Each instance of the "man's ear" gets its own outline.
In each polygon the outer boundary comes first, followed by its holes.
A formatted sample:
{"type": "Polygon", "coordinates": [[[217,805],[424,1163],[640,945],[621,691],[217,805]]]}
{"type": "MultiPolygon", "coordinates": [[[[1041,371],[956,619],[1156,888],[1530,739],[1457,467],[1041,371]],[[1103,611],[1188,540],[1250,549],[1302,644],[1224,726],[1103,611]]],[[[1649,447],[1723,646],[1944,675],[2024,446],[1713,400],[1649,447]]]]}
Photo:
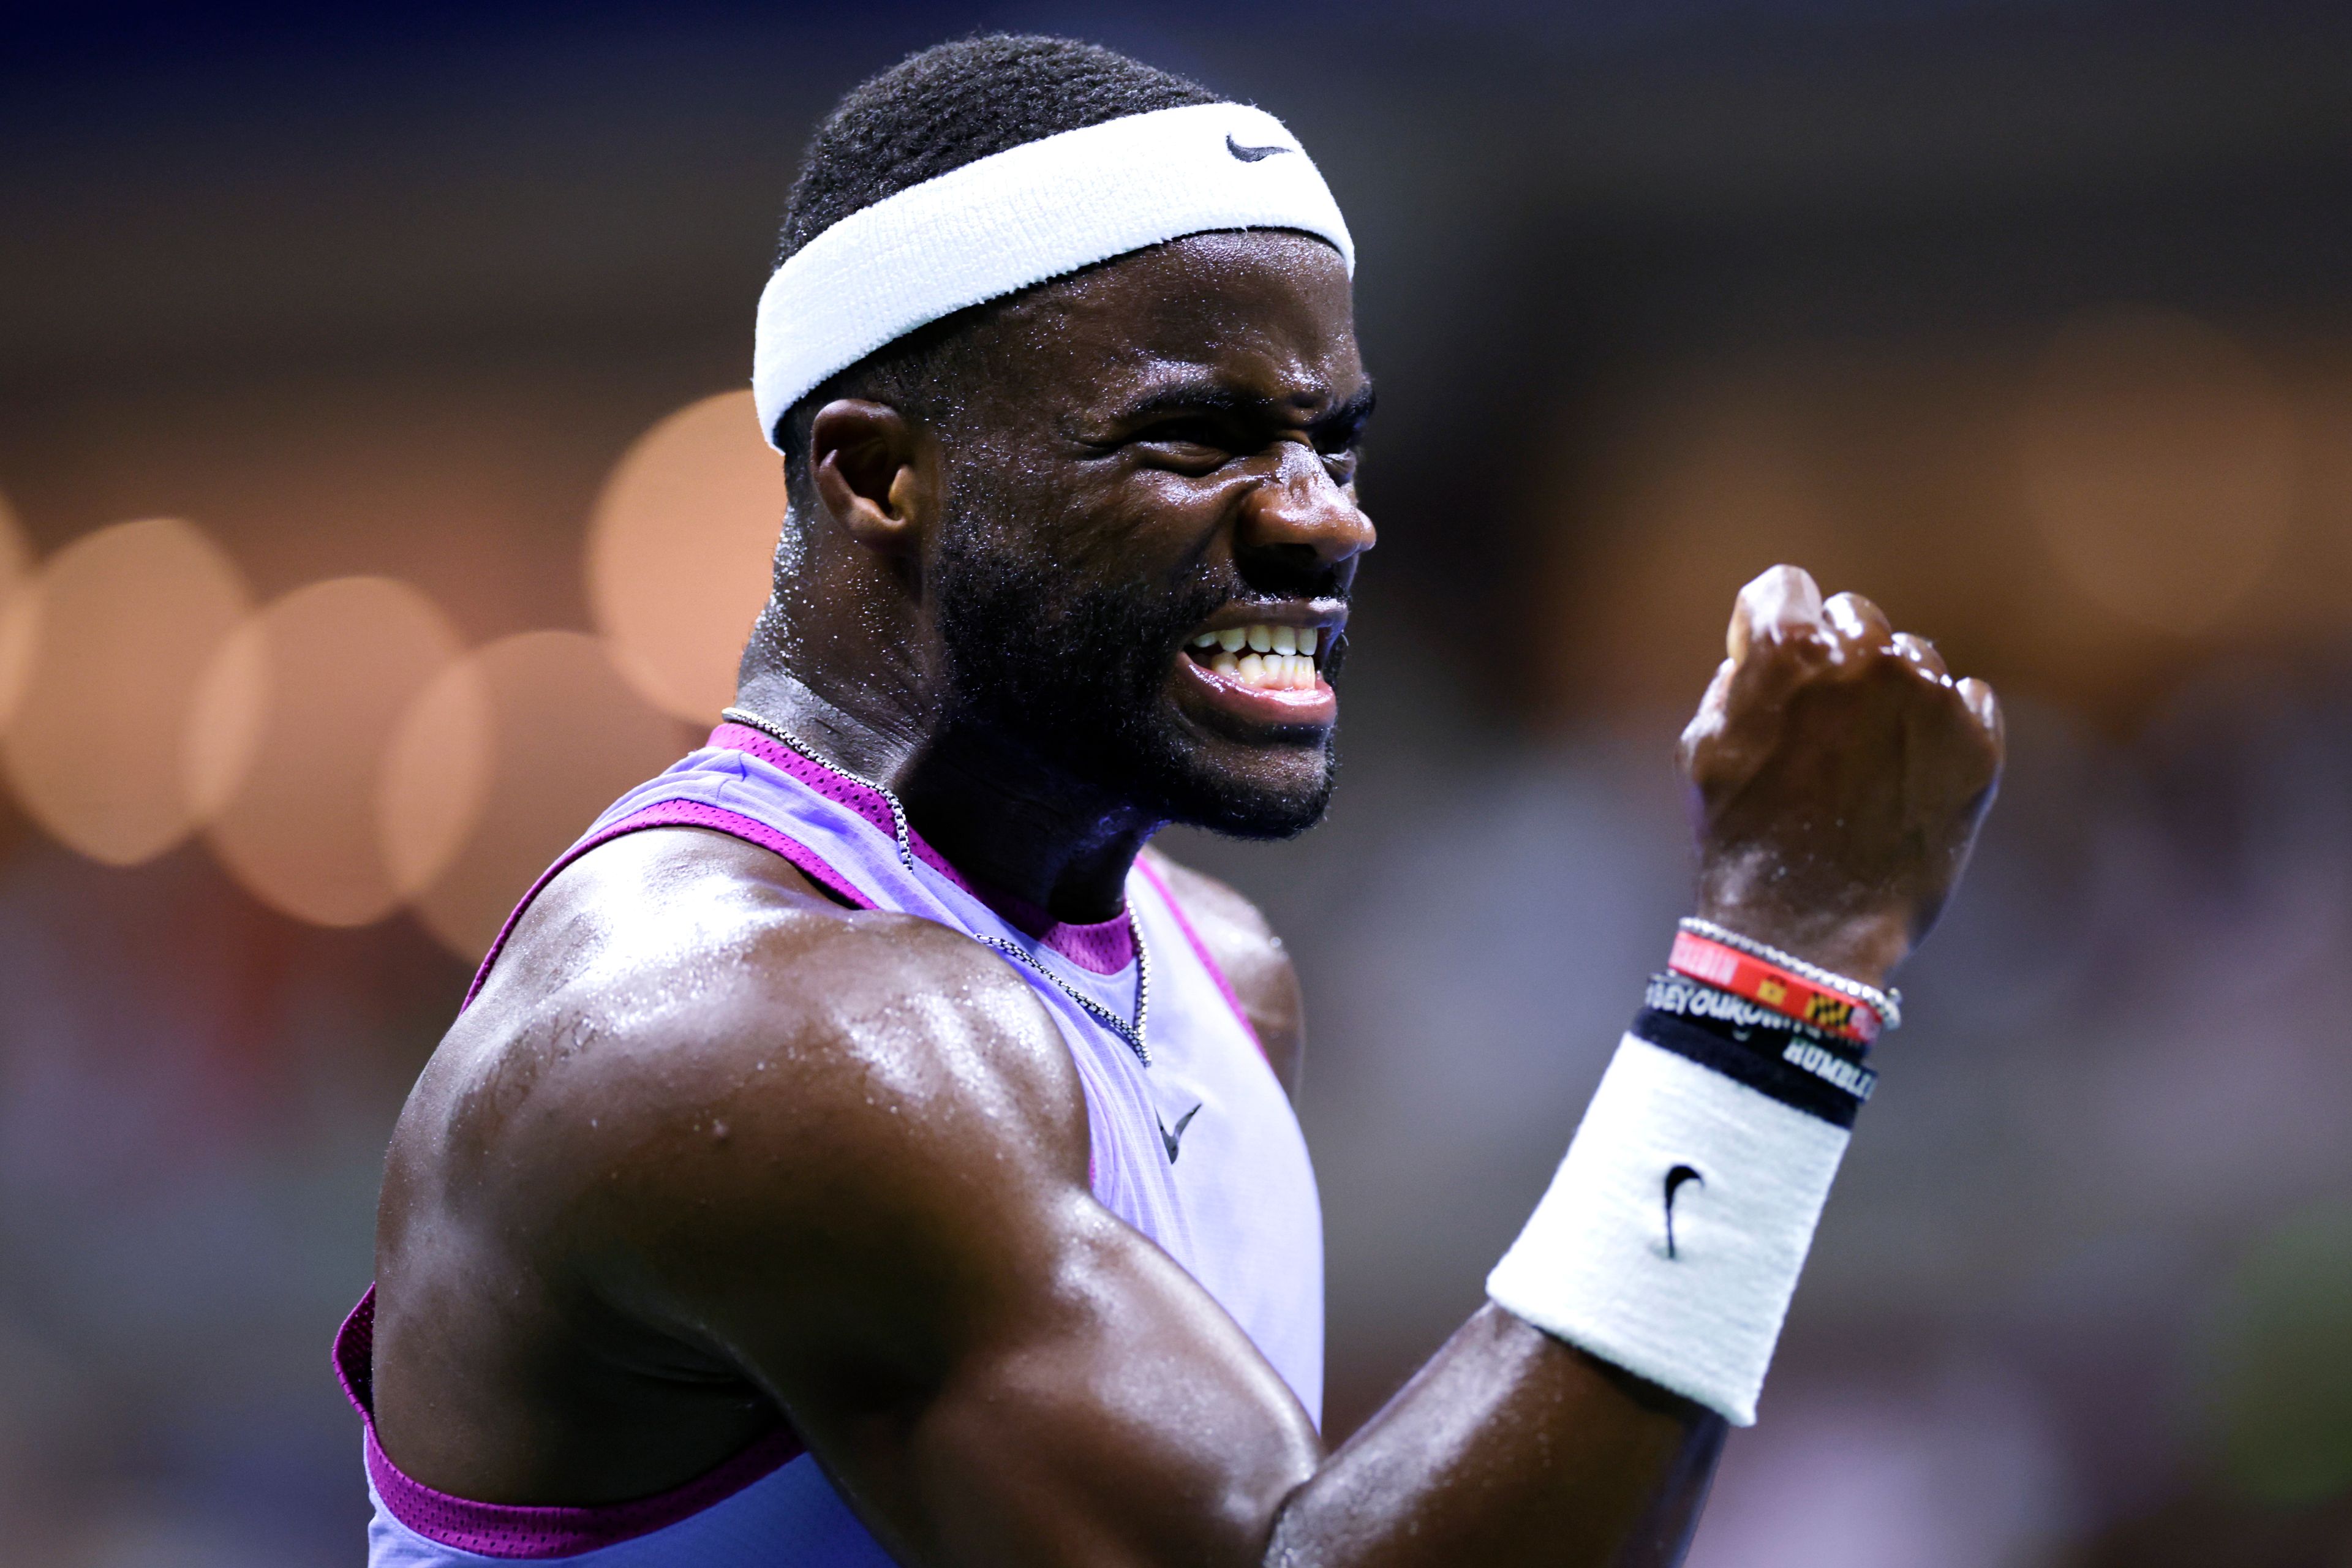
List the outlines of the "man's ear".
{"type": "Polygon", "coordinates": [[[809,461],[817,496],[827,511],[858,542],[889,554],[911,550],[931,500],[931,484],[919,437],[906,417],[887,405],[860,399],[837,399],[818,410],[810,427],[809,461]]]}

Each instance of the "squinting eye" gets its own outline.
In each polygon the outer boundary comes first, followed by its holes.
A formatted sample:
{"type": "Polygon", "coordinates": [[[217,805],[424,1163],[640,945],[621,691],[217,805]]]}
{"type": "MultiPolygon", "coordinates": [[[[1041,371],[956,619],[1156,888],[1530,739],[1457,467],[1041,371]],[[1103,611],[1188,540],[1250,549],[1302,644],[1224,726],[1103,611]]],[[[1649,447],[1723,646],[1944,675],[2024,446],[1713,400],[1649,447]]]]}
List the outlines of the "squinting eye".
{"type": "Polygon", "coordinates": [[[1219,432],[1207,425],[1199,423],[1181,423],[1159,427],[1148,433],[1144,438],[1153,444],[1191,446],[1223,450],[1219,432]]]}

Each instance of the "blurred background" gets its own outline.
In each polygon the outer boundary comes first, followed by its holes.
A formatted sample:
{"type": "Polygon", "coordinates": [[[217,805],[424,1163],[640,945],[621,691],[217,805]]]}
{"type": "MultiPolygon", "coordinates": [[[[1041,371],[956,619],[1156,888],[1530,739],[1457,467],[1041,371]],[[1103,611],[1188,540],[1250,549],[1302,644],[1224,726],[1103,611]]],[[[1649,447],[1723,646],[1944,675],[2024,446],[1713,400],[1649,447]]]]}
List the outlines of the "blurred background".
{"type": "Polygon", "coordinates": [[[1686,897],[1689,865],[1670,742],[1712,666],[1736,585],[1779,559],[1870,594],[2007,698],[2013,764],[1967,889],[1906,982],[1912,1008],[1828,1213],[1757,1428],[1735,1435],[1693,1561],[1702,1568],[2352,1564],[2352,18],[2339,6],[2032,0],[1370,0],[1260,6],[425,4],[392,7],[9,6],[0,29],[0,1556],[30,1568],[288,1568],[361,1560],[359,1434],[326,1369],[329,1336],[369,1279],[373,1200],[389,1125],[508,904],[607,799],[689,746],[725,699],[782,501],[745,392],[752,309],[801,142],[837,93],[917,47],[983,26],[1067,32],[1118,46],[1281,113],[1316,153],[1357,231],[1361,330],[1383,400],[1363,486],[1383,539],[1360,595],[1339,801],[1326,827],[1277,847],[1170,840],[1263,901],[1304,969],[1313,1043],[1302,1110],[1321,1173],[1330,1240],[1331,1434],[1352,1429],[1454,1326],[1542,1186],[1686,897]]]}

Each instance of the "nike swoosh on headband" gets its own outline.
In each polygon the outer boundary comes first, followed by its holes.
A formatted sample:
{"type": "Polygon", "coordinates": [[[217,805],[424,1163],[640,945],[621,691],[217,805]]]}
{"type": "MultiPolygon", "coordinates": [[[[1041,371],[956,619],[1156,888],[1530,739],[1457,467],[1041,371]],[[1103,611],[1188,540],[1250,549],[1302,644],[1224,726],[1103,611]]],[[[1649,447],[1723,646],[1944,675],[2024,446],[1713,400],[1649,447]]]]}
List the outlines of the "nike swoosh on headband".
{"type": "Polygon", "coordinates": [[[1244,163],[1255,163],[1274,154],[1289,152],[1294,149],[1282,145],[1247,146],[1238,143],[1229,132],[1225,138],[1225,145],[1232,156],[1244,163]]]}

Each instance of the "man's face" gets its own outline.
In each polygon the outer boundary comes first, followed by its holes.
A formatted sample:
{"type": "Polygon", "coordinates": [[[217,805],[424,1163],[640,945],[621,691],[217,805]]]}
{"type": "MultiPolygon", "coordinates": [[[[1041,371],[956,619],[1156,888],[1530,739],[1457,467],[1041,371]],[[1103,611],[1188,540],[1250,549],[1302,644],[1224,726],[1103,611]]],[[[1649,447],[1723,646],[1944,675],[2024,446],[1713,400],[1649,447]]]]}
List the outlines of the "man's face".
{"type": "Polygon", "coordinates": [[[1323,242],[1285,232],[1201,235],[1139,253],[1016,300],[980,331],[975,394],[941,428],[945,522],[929,570],[952,693],[951,721],[1012,731],[1037,753],[1152,814],[1234,834],[1275,837],[1303,830],[1319,817],[1331,790],[1337,674],[1352,576],[1374,533],[1355,499],[1356,449],[1371,400],[1354,337],[1349,280],[1339,255],[1323,242]]]}

